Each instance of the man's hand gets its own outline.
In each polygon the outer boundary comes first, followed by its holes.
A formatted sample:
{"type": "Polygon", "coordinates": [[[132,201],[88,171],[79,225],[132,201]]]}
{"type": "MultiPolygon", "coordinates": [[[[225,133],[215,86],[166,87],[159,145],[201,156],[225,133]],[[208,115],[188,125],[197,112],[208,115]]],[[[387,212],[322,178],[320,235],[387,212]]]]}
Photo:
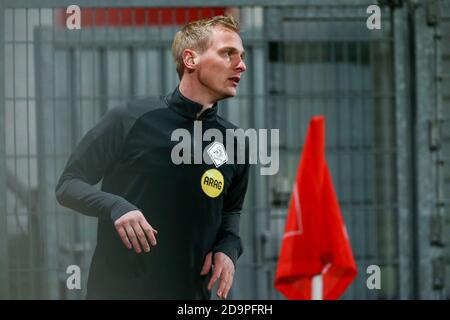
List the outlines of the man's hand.
{"type": "Polygon", "coordinates": [[[147,240],[150,240],[151,245],[154,246],[157,244],[155,235],[159,232],[151,226],[146,220],[144,216],[141,211],[137,210],[133,210],[125,214],[115,221],[114,225],[122,241],[127,248],[131,249],[133,246],[136,253],[140,253],[142,251],[141,244],[145,252],[150,252],[150,246],[147,240]]]}
{"type": "Polygon", "coordinates": [[[212,262],[212,252],[209,252],[206,257],[200,275],[206,275],[210,271],[212,264],[214,264],[214,268],[213,274],[208,285],[208,290],[211,290],[217,280],[220,278],[220,282],[219,287],[217,291],[217,295],[219,298],[226,299],[229,291],[232,285],[235,269],[234,265],[231,259],[225,254],[221,252],[216,252],[214,255],[214,262],[212,262]]]}

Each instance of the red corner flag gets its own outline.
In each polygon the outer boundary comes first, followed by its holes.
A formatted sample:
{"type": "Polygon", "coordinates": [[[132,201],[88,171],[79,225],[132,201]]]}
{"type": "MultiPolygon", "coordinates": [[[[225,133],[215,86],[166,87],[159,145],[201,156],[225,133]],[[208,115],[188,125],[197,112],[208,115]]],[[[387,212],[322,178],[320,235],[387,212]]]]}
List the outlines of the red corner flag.
{"type": "Polygon", "coordinates": [[[322,292],[323,299],[338,299],[357,275],[357,271],[345,226],[341,216],[339,205],[325,157],[324,116],[316,116],[311,119],[291,198],[275,279],[275,287],[289,299],[312,299],[312,278],[318,274],[322,274],[323,287],[322,292]]]}

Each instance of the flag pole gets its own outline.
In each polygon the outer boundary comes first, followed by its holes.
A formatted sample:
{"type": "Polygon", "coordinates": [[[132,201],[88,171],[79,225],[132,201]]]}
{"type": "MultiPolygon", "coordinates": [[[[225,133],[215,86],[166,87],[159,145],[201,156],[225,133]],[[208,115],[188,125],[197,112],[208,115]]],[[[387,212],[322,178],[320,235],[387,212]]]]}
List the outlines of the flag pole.
{"type": "Polygon", "coordinates": [[[312,291],[311,300],[323,300],[323,275],[321,274],[316,274],[312,279],[312,291]]]}

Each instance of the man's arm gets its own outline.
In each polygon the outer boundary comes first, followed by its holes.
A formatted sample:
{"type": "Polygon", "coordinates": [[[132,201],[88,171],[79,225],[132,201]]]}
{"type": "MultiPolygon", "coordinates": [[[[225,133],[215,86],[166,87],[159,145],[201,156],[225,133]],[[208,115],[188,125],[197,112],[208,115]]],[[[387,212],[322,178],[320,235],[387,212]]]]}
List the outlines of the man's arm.
{"type": "Polygon", "coordinates": [[[205,276],[209,271],[213,263],[214,271],[208,285],[208,290],[211,290],[217,280],[220,279],[219,287],[216,294],[221,298],[226,299],[233,282],[236,261],[243,252],[239,231],[240,215],[246,192],[248,183],[249,171],[248,161],[246,164],[239,165],[237,173],[233,180],[228,192],[224,200],[224,205],[223,209],[222,222],[214,245],[210,253],[206,256],[205,261],[200,274],[205,276]]]}
{"type": "Polygon", "coordinates": [[[56,198],[60,204],[86,215],[93,216],[103,219],[111,219],[124,245],[129,249],[133,248],[138,254],[143,250],[149,253],[150,249],[149,241],[154,247],[156,243],[156,236],[157,232],[146,220],[144,216],[137,207],[120,196],[102,191],[94,187],[116,163],[123,147],[127,135],[135,120],[125,107],[113,109],[107,113],[97,125],[87,133],[70,157],[56,187],[56,198]]]}
{"type": "Polygon", "coordinates": [[[71,155],[59,180],[56,187],[56,198],[61,205],[68,207],[86,215],[93,216],[103,219],[111,219],[115,220],[124,214],[133,210],[138,210],[135,206],[119,196],[99,190],[93,186],[98,183],[117,160],[118,155],[123,145],[127,132],[126,124],[124,122],[127,116],[125,107],[113,109],[106,114],[97,125],[86,134],[71,155]]]}
{"type": "Polygon", "coordinates": [[[249,164],[238,164],[238,171],[232,182],[224,201],[222,220],[216,240],[216,241],[212,249],[213,254],[217,252],[225,253],[232,261],[235,266],[237,260],[243,252],[241,240],[239,234],[240,216],[248,185],[249,171],[249,164]]]}

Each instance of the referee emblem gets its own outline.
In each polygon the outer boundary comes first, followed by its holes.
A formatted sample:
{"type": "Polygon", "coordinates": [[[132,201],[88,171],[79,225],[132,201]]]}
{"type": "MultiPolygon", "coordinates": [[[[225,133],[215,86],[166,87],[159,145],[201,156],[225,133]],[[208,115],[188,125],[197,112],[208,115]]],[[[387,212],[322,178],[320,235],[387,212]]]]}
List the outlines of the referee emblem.
{"type": "Polygon", "coordinates": [[[207,152],[211,159],[214,163],[216,168],[220,167],[220,166],[228,161],[228,156],[225,149],[224,145],[222,143],[215,141],[215,142],[211,144],[207,150],[207,152]]]}

